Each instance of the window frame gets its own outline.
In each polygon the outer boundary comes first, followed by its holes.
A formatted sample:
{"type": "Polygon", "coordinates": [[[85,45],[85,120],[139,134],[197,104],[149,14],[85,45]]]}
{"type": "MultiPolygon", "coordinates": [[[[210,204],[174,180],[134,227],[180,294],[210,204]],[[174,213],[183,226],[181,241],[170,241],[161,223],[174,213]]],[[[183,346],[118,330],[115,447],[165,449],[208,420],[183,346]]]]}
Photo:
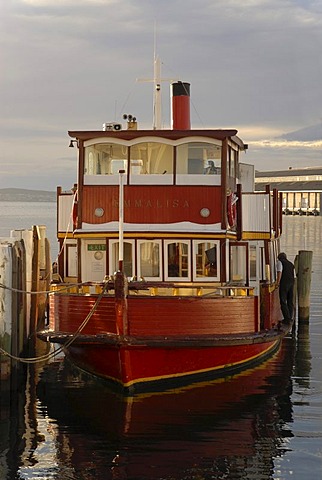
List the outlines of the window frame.
{"type": "Polygon", "coordinates": [[[137,275],[139,278],[142,277],[146,280],[149,281],[162,281],[162,273],[163,269],[162,258],[162,240],[160,239],[141,239],[137,240],[137,257],[136,255],[137,261],[137,275]],[[140,249],[141,245],[145,244],[146,243],[151,243],[158,244],[159,246],[159,276],[155,277],[157,276],[151,277],[142,275],[141,270],[141,253],[140,249]]]}
{"type": "Polygon", "coordinates": [[[189,282],[191,281],[191,240],[179,239],[172,238],[174,239],[164,240],[164,277],[166,281],[170,281],[189,282]],[[168,246],[173,243],[184,244],[188,246],[187,257],[187,276],[185,277],[173,277],[168,275],[168,246]]]}
{"type": "MultiPolygon", "coordinates": [[[[109,275],[112,276],[115,274],[115,270],[112,268],[113,264],[113,247],[114,245],[119,243],[119,239],[111,239],[109,240],[108,249],[108,267],[109,275]]],[[[123,244],[130,244],[132,248],[131,247],[132,259],[132,275],[126,277],[130,279],[136,275],[136,259],[135,244],[135,240],[133,239],[124,239],[123,244]]],[[[123,259],[123,270],[124,268],[124,257],[123,259]]],[[[118,263],[118,259],[116,259],[116,264],[118,263]]],[[[117,266],[116,271],[119,270],[117,266]]]]}
{"type": "Polygon", "coordinates": [[[220,241],[211,239],[195,239],[192,246],[193,266],[193,281],[205,281],[209,282],[220,281],[220,241]],[[196,261],[198,249],[198,244],[204,244],[207,243],[213,243],[216,248],[217,276],[197,276],[197,261],[196,261]]]}

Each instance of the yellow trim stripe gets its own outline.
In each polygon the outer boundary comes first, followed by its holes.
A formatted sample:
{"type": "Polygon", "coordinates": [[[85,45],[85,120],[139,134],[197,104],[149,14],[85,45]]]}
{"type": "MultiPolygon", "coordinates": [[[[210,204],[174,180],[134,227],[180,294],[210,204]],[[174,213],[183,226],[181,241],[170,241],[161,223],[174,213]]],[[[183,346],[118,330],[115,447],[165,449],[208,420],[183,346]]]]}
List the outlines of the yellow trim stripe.
{"type": "Polygon", "coordinates": [[[269,239],[271,238],[271,236],[269,232],[247,232],[243,231],[242,234],[242,240],[246,240],[269,239]]]}
{"type": "MultiPolygon", "coordinates": [[[[124,235],[125,238],[192,238],[191,233],[183,233],[179,232],[171,233],[163,233],[157,232],[153,233],[147,232],[142,233],[132,232],[125,232],[124,235]]],[[[67,237],[69,239],[104,238],[118,238],[119,234],[117,232],[111,233],[94,232],[92,233],[82,233],[68,234],[67,237]]],[[[223,233],[217,233],[213,232],[208,234],[193,234],[193,239],[202,238],[208,238],[212,239],[221,238],[230,238],[235,239],[235,235],[223,233]]],[[[58,238],[64,239],[66,235],[62,233],[58,233],[58,238]]]]}

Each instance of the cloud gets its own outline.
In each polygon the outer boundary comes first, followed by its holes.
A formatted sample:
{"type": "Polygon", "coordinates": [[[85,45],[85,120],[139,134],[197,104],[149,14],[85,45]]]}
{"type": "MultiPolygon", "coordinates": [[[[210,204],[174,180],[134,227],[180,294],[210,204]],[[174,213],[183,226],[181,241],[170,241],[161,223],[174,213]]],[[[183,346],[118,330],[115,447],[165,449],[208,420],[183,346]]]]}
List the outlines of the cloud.
{"type": "MultiPolygon", "coordinates": [[[[0,53],[2,74],[0,80],[0,123],[5,149],[0,150],[0,162],[12,165],[10,182],[15,182],[14,167],[18,176],[20,166],[10,145],[13,139],[20,145],[19,156],[27,164],[41,165],[44,158],[65,158],[64,151],[68,129],[100,129],[103,122],[120,121],[122,113],[131,113],[138,117],[139,125],[150,128],[152,124],[152,84],[136,84],[136,78],[153,76],[154,25],[157,30],[157,49],[162,61],[162,75],[191,82],[192,123],[195,127],[236,128],[246,143],[253,143],[257,153],[279,164],[278,157],[283,150],[283,162],[288,162],[287,153],[293,160],[296,148],[289,144],[277,145],[273,138],[321,122],[322,92],[320,82],[322,75],[322,2],[298,0],[133,0],[17,0],[0,4],[0,53]]],[[[169,86],[163,82],[163,125],[169,126],[169,86]]],[[[319,153],[315,147],[299,146],[301,150],[319,153]]],[[[314,158],[305,155],[305,160],[318,161],[314,158]]]]}
{"type": "Polygon", "coordinates": [[[301,141],[293,141],[279,140],[281,141],[273,140],[262,140],[258,141],[254,141],[250,143],[256,147],[275,148],[284,149],[297,149],[301,148],[302,150],[321,149],[322,145],[322,140],[313,142],[309,141],[305,142],[301,141]]]}

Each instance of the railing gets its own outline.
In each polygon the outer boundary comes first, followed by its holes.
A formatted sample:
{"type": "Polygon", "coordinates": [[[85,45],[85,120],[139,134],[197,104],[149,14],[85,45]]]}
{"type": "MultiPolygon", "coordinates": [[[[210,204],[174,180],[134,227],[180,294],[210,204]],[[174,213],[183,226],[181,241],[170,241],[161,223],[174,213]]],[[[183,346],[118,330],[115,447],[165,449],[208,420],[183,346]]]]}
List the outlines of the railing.
{"type": "MultiPolygon", "coordinates": [[[[128,294],[131,296],[141,295],[150,296],[179,296],[216,297],[243,297],[254,296],[254,287],[249,287],[242,285],[231,285],[227,284],[223,285],[205,284],[177,283],[165,283],[138,281],[130,281],[128,284],[128,294]]],[[[87,282],[82,284],[55,283],[51,285],[51,289],[52,293],[88,295],[99,295],[102,291],[105,285],[104,283],[87,282]]],[[[106,294],[114,294],[114,282],[109,280],[106,290],[106,294]]]]}

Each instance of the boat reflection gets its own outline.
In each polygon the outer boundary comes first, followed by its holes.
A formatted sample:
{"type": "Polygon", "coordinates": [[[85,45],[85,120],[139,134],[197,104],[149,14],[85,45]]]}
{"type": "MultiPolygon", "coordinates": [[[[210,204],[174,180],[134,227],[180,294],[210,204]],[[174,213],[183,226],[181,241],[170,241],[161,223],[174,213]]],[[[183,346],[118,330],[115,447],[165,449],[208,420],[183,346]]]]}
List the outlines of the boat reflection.
{"type": "Polygon", "coordinates": [[[139,395],[132,397],[122,397],[95,381],[89,382],[87,375],[85,380],[67,363],[52,364],[45,369],[38,384],[37,395],[52,427],[56,451],[56,470],[70,474],[67,478],[102,479],[130,479],[245,478],[245,469],[249,470],[248,478],[271,479],[274,458],[283,454],[288,437],[293,436],[286,423],[292,422],[291,385],[291,375],[294,357],[294,340],[286,337],[279,352],[272,358],[257,368],[229,378],[178,390],[170,390],[164,393],[139,395]]]}

